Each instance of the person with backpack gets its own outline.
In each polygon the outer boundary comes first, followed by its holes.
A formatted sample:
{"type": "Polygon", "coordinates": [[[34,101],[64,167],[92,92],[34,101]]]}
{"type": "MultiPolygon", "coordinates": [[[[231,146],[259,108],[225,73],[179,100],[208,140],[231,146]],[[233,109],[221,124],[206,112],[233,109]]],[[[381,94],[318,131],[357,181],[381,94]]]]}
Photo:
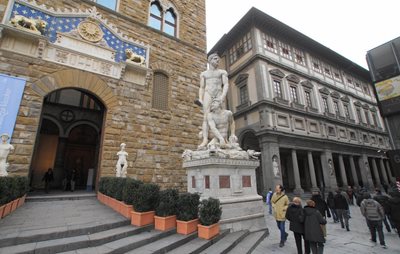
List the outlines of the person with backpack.
{"type": "Polygon", "coordinates": [[[271,189],[270,187],[269,190],[266,196],[266,203],[269,207],[269,213],[271,216],[272,212],[272,209],[271,198],[273,194],[272,190],[271,189]]]}
{"type": "MultiPolygon", "coordinates": [[[[304,209],[304,237],[306,241],[308,241],[311,250],[313,254],[323,254],[325,239],[323,230],[321,226],[326,225],[326,221],[320,213],[315,207],[315,202],[311,200],[307,200],[304,209]]],[[[307,254],[307,249],[306,252],[307,254]]]]}
{"type": "Polygon", "coordinates": [[[310,248],[308,243],[304,238],[304,212],[301,203],[301,199],[298,197],[294,197],[292,203],[290,203],[288,208],[286,212],[286,218],[290,223],[289,229],[293,232],[297,249],[297,254],[302,254],[302,238],[304,239],[305,251],[305,253],[310,253],[310,248]]]}
{"type": "Polygon", "coordinates": [[[360,208],[361,213],[366,219],[367,225],[370,231],[371,237],[370,241],[376,243],[376,232],[378,232],[379,241],[382,248],[386,249],[387,247],[385,243],[383,231],[382,221],[385,215],[384,209],[383,208],[376,200],[372,199],[370,194],[368,193],[364,193],[364,199],[361,203],[360,208]]]}
{"type": "Polygon", "coordinates": [[[277,224],[277,226],[280,231],[280,242],[279,247],[283,247],[285,242],[287,239],[288,235],[285,231],[286,211],[288,207],[289,201],[288,197],[287,196],[284,192],[284,187],[280,184],[278,184],[275,189],[275,193],[272,196],[271,201],[274,212],[274,216],[277,224]]]}
{"type": "Polygon", "coordinates": [[[396,228],[397,232],[400,238],[400,192],[396,190],[391,192],[390,193],[391,197],[388,201],[388,209],[387,213],[394,224],[396,228]]]}
{"type": "Polygon", "coordinates": [[[332,216],[334,223],[338,223],[339,221],[336,213],[334,201],[334,196],[333,192],[330,191],[328,194],[327,200],[326,202],[329,209],[332,215],[332,216]]]}

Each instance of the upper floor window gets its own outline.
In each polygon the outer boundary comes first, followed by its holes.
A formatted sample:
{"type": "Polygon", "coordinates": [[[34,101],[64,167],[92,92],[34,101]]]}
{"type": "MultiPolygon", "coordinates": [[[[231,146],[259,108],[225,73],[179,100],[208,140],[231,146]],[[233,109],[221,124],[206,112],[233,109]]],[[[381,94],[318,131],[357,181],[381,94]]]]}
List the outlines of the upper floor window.
{"type": "Polygon", "coordinates": [[[370,95],[370,91],[367,85],[364,85],[363,88],[364,92],[366,95],[370,95]]]}
{"type": "Polygon", "coordinates": [[[299,103],[297,91],[297,87],[293,86],[290,86],[290,91],[291,97],[293,102],[298,103],[299,103]]]}
{"type": "Polygon", "coordinates": [[[248,52],[252,47],[251,37],[250,33],[248,33],[240,39],[229,51],[229,59],[231,64],[233,63],[237,60],[244,54],[248,52]]]}
{"type": "Polygon", "coordinates": [[[93,0],[97,3],[112,10],[116,10],[117,8],[117,4],[118,0],[93,0]]]}
{"type": "Polygon", "coordinates": [[[171,8],[170,8],[164,13],[160,3],[157,1],[153,1],[150,7],[150,11],[149,26],[153,28],[164,32],[172,36],[176,36],[177,30],[177,18],[175,13],[173,9],[171,8]]]}
{"type": "Polygon", "coordinates": [[[320,61],[318,59],[314,58],[312,58],[312,69],[317,72],[322,73],[321,64],[320,66],[320,61]]]}
{"type": "Polygon", "coordinates": [[[346,104],[343,105],[344,108],[345,116],[350,119],[350,113],[349,106],[346,104]]]}
{"type": "Polygon", "coordinates": [[[248,92],[247,84],[243,85],[239,88],[240,101],[240,105],[245,104],[249,101],[249,97],[248,92]]]}
{"type": "Polygon", "coordinates": [[[378,124],[377,116],[376,113],[372,113],[372,117],[374,126],[376,127],[380,126],[378,124]]]}
{"type": "Polygon", "coordinates": [[[94,97],[89,94],[88,94],[76,89],[61,89],[63,90],[58,90],[52,93],[45,97],[45,101],[49,103],[53,103],[66,105],[78,107],[86,109],[97,110],[101,110],[102,108],[101,103],[94,97]]]}
{"type": "Polygon", "coordinates": [[[311,93],[310,91],[305,91],[305,97],[306,105],[311,108],[312,108],[312,104],[311,93]]]}
{"type": "Polygon", "coordinates": [[[160,72],[156,72],[154,73],[153,84],[152,105],[152,107],[157,109],[164,110],[168,110],[168,92],[169,94],[168,87],[168,76],[160,72]]]}
{"type": "Polygon", "coordinates": [[[339,106],[338,101],[334,100],[333,102],[334,110],[336,115],[340,115],[339,106]]]}
{"type": "Polygon", "coordinates": [[[273,80],[274,89],[275,95],[276,97],[283,98],[282,93],[281,82],[277,80],[273,80]]]}
{"type": "Polygon", "coordinates": [[[272,52],[277,53],[277,49],[276,42],[275,38],[272,37],[264,33],[262,34],[263,40],[263,44],[264,48],[272,52]]]}
{"type": "Polygon", "coordinates": [[[328,99],[327,97],[322,97],[323,106],[324,112],[328,112],[327,113],[329,112],[328,99]]]}
{"type": "Polygon", "coordinates": [[[287,44],[282,42],[279,42],[280,48],[280,55],[288,59],[292,60],[292,56],[290,48],[291,47],[287,44]]]}
{"type": "Polygon", "coordinates": [[[324,74],[329,77],[332,77],[331,68],[327,65],[325,65],[324,68],[324,74]]]}
{"type": "Polygon", "coordinates": [[[370,124],[369,114],[368,110],[364,110],[364,111],[366,122],[369,126],[370,124]]]}
{"type": "Polygon", "coordinates": [[[359,124],[360,123],[364,122],[362,120],[362,119],[360,107],[359,109],[357,106],[356,111],[359,124]]]}
{"type": "Polygon", "coordinates": [[[294,48],[293,48],[295,60],[296,63],[303,65],[305,65],[305,63],[304,52],[301,50],[294,48]]]}

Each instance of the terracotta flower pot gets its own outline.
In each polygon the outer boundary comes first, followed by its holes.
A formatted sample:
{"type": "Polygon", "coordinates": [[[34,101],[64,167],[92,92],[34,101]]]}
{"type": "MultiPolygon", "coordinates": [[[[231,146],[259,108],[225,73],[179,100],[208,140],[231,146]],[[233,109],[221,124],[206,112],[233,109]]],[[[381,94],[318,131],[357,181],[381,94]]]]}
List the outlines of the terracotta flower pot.
{"type": "Polygon", "coordinates": [[[22,206],[25,202],[26,196],[26,194],[20,198],[18,204],[18,206],[16,207],[18,207],[22,206]]]}
{"type": "Polygon", "coordinates": [[[100,202],[104,204],[104,195],[100,192],[97,193],[97,198],[99,201],[100,202]]]}
{"type": "Polygon", "coordinates": [[[2,205],[1,207],[0,205],[0,220],[3,216],[3,214],[6,207],[6,205],[2,205]]]}
{"type": "Polygon", "coordinates": [[[192,233],[196,231],[197,231],[197,226],[199,223],[199,219],[195,219],[193,220],[187,221],[183,221],[177,220],[177,233],[180,234],[187,235],[192,233]]]}
{"type": "Polygon", "coordinates": [[[154,219],[155,211],[143,212],[144,213],[133,211],[131,213],[131,224],[135,226],[143,226],[151,224],[154,224],[154,219]]]}
{"type": "Polygon", "coordinates": [[[168,230],[176,227],[176,215],[171,215],[173,216],[162,217],[158,216],[154,216],[155,229],[158,230],[162,231],[166,231],[168,230]]]}
{"type": "Polygon", "coordinates": [[[3,213],[3,217],[4,217],[11,213],[12,204],[12,200],[11,202],[7,203],[5,206],[4,212],[3,213]]]}
{"type": "Polygon", "coordinates": [[[11,212],[15,211],[17,207],[19,200],[19,198],[15,199],[12,201],[12,203],[11,212]]]}
{"type": "Polygon", "coordinates": [[[219,234],[220,229],[218,223],[207,226],[206,226],[199,224],[198,225],[198,237],[201,238],[208,240],[219,234]]]}
{"type": "Polygon", "coordinates": [[[131,219],[131,212],[133,211],[133,207],[132,205],[128,205],[121,201],[120,206],[120,208],[119,213],[125,217],[129,219],[130,217],[131,219]]]}

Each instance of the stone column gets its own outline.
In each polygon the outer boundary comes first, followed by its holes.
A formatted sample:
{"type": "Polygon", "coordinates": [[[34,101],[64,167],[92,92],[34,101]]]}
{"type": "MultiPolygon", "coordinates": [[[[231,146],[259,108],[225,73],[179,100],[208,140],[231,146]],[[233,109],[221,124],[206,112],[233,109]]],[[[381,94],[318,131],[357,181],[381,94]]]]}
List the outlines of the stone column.
{"type": "Polygon", "coordinates": [[[347,188],[348,184],[346,173],[346,171],[343,159],[343,155],[341,154],[339,154],[339,160],[340,174],[342,179],[343,187],[347,188]]]}
{"type": "Polygon", "coordinates": [[[327,187],[327,191],[335,191],[337,187],[337,183],[335,175],[335,170],[331,151],[326,149],[322,154],[321,152],[321,161],[324,180],[324,181],[327,187]]]}
{"type": "Polygon", "coordinates": [[[396,180],[393,176],[391,172],[390,165],[388,160],[385,160],[386,167],[389,179],[391,183],[396,183],[396,180]]]}
{"type": "Polygon", "coordinates": [[[375,177],[376,181],[376,185],[375,187],[379,188],[383,187],[381,185],[381,181],[379,175],[376,162],[374,157],[373,159],[372,157],[372,165],[373,173],[375,177]]]}
{"type": "Polygon", "coordinates": [[[354,186],[359,187],[358,178],[356,170],[353,156],[349,156],[351,170],[354,182],[354,186]]]}
{"type": "Polygon", "coordinates": [[[294,174],[295,186],[294,193],[296,194],[300,194],[304,193],[304,191],[301,187],[301,183],[299,170],[298,165],[297,154],[295,149],[293,149],[291,150],[293,169],[294,174]]]}
{"type": "Polygon", "coordinates": [[[319,190],[317,185],[316,178],[315,170],[313,161],[312,152],[310,151],[307,152],[308,158],[308,163],[310,175],[312,186],[312,190],[319,190]]]}
{"type": "Polygon", "coordinates": [[[383,161],[382,157],[380,160],[379,158],[380,167],[382,174],[384,183],[389,186],[390,182],[387,175],[385,167],[383,161]]]}
{"type": "Polygon", "coordinates": [[[361,172],[361,174],[364,186],[365,187],[369,190],[372,190],[374,186],[371,173],[370,166],[368,160],[368,158],[366,154],[363,154],[361,158],[360,156],[359,164],[361,172]]]}

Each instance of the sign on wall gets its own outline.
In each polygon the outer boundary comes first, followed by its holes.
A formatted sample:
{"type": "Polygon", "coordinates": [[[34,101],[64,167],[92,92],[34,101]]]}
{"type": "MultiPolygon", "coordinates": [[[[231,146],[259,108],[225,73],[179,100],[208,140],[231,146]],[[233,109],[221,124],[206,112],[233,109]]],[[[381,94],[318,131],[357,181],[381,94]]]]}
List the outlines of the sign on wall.
{"type": "Polygon", "coordinates": [[[18,112],[26,82],[24,79],[19,78],[0,74],[0,134],[4,133],[8,133],[11,139],[14,128],[18,112]]]}

